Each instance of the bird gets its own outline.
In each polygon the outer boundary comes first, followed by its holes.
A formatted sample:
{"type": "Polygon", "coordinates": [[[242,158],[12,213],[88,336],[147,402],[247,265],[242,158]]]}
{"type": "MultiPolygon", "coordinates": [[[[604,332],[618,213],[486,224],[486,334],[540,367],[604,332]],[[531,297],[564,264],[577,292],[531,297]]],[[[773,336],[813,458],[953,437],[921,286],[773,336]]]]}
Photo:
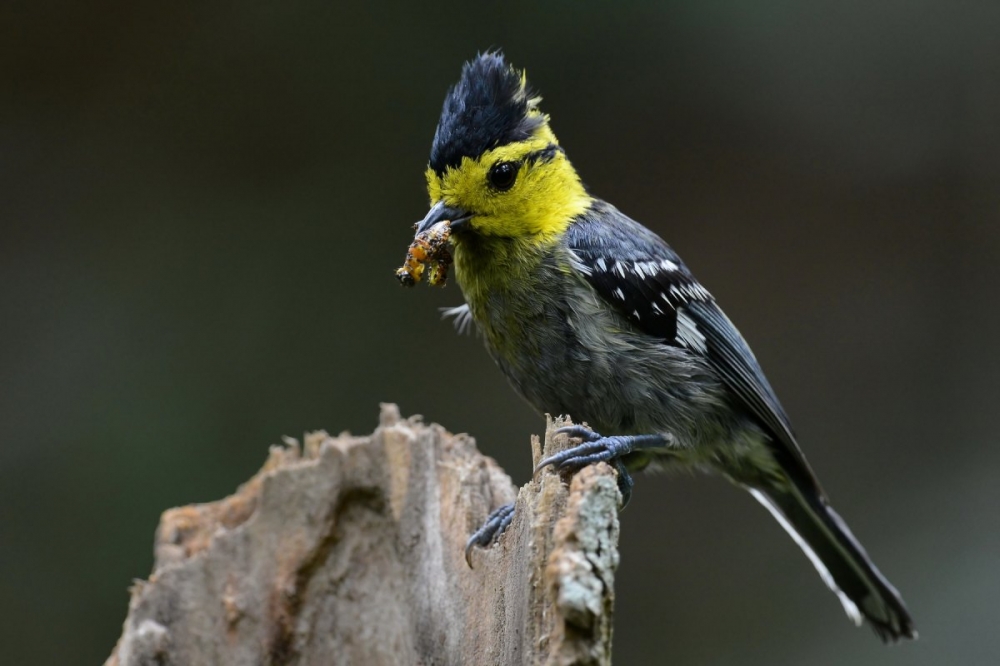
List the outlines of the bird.
{"type": "MultiPolygon", "coordinates": [[[[708,291],[664,239],[589,191],[558,141],[524,72],[510,65],[501,50],[483,51],[463,65],[459,81],[448,89],[433,139],[425,175],[431,208],[415,226],[418,235],[448,220],[454,272],[466,304],[450,311],[461,321],[472,320],[494,361],[518,393],[541,413],[571,415],[577,424],[559,429],[576,444],[541,461],[536,470],[550,466],[568,474],[602,460],[615,467],[625,507],[633,489],[633,473],[646,469],[689,468],[719,474],[745,490],[763,505],[801,548],[856,626],[866,621],[885,643],[917,637],[915,625],[898,591],[877,568],[828,499],[801,450],[785,412],[748,344],[708,291]]],[[[470,538],[467,550],[489,546],[513,520],[513,504],[497,508],[470,538]]]]}

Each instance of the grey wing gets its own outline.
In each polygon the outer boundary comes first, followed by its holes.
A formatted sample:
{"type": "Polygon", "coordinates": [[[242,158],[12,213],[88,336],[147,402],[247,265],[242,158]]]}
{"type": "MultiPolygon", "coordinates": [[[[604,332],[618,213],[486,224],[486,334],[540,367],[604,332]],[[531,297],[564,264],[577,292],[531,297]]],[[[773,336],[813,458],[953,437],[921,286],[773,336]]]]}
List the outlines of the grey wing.
{"type": "Polygon", "coordinates": [[[779,450],[789,454],[795,462],[795,466],[783,465],[787,472],[798,471],[800,480],[818,488],[818,483],[797,443],[788,418],[750,348],[734,325],[715,302],[692,302],[683,306],[686,313],[705,340],[705,357],[731,390],[775,439],[782,445],[779,450]]]}
{"type": "Polygon", "coordinates": [[[658,236],[608,204],[599,201],[567,231],[566,243],[574,259],[575,268],[597,292],[636,328],[673,346],[683,348],[707,361],[736,399],[773,437],[778,450],[790,456],[797,463],[792,467],[815,485],[816,481],[795,440],[787,416],[748,345],[705,288],[700,285],[675,252],[658,236]]]}

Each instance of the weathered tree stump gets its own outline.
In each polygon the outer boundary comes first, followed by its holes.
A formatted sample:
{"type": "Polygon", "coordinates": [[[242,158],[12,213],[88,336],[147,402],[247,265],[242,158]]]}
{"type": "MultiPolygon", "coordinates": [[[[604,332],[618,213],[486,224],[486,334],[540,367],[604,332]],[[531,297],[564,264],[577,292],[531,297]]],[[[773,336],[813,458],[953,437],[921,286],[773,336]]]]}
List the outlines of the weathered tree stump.
{"type": "MultiPolygon", "coordinates": [[[[370,437],[307,435],[302,446],[291,440],[283,447],[273,447],[265,466],[233,495],[217,502],[171,509],[163,514],[156,538],[154,570],[148,581],[135,583],[121,639],[104,666],[173,665],[351,665],[610,664],[614,574],[618,561],[618,492],[614,472],[605,464],[584,468],[568,484],[548,469],[518,491],[494,461],[478,453],[472,439],[414,419],[402,420],[395,405],[384,405],[379,428],[370,437]],[[464,543],[492,509],[516,498],[514,522],[496,545],[472,552],[472,570],[465,562],[464,543]]],[[[552,430],[564,422],[549,420],[544,451],[552,451],[552,430]]],[[[533,457],[539,461],[543,446],[533,437],[533,457]]]]}

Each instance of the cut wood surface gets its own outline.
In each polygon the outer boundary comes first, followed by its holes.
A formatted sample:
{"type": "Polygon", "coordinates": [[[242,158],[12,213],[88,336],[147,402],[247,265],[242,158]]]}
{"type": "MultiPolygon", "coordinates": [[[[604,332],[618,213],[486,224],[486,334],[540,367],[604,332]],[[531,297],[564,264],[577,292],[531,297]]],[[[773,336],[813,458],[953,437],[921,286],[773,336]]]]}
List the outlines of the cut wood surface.
{"type": "MultiPolygon", "coordinates": [[[[424,425],[419,418],[401,419],[395,405],[383,405],[379,426],[371,436],[329,436],[321,432],[272,448],[265,466],[233,495],[220,501],[167,510],[156,534],[154,570],[149,579],[135,584],[121,638],[104,666],[297,665],[597,665],[610,664],[614,574],[618,561],[618,493],[614,471],[604,464],[587,467],[567,480],[547,469],[519,490],[493,460],[480,454],[470,436],[450,434],[439,425],[424,425]],[[464,543],[492,509],[516,499],[516,515],[508,531],[491,548],[473,550],[471,570],[464,559],[464,543]]],[[[533,459],[554,450],[552,431],[564,422],[549,420],[544,446],[532,437],[533,459]]],[[[558,436],[558,449],[567,446],[564,436],[558,436]]]]}

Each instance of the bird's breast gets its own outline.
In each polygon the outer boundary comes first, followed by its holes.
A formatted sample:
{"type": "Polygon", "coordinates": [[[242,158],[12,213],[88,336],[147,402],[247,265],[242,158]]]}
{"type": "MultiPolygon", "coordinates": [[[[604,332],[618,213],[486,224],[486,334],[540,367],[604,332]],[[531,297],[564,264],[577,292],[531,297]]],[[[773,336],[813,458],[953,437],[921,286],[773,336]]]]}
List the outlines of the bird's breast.
{"type": "Polygon", "coordinates": [[[512,262],[504,250],[465,252],[459,246],[455,255],[456,276],[488,351],[519,393],[540,412],[571,415],[576,421],[585,421],[606,434],[672,432],[683,442],[704,439],[696,424],[704,420],[702,410],[715,411],[719,388],[690,355],[636,330],[584,282],[567,269],[556,251],[530,264],[512,262]]]}
{"type": "Polygon", "coordinates": [[[533,248],[516,247],[518,240],[498,238],[494,239],[466,239],[456,244],[454,255],[455,275],[474,320],[494,355],[499,355],[511,362],[528,353],[534,345],[528,338],[539,333],[531,323],[556,307],[556,297],[545,267],[546,255],[533,248]]]}

